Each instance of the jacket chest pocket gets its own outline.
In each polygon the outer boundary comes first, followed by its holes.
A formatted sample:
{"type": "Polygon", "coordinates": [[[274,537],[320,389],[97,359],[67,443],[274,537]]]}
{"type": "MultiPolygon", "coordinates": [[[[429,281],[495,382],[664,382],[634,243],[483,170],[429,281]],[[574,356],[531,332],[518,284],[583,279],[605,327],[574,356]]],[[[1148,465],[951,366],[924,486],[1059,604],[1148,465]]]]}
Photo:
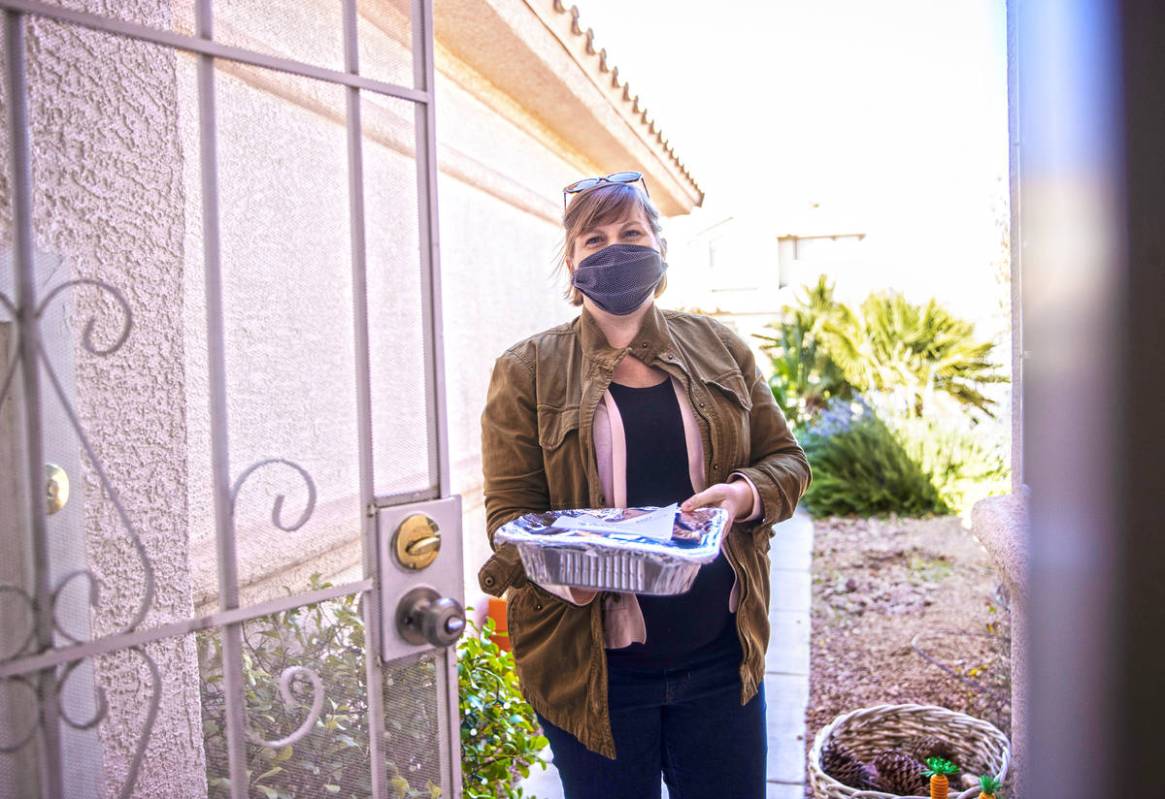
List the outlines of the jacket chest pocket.
{"type": "Polygon", "coordinates": [[[575,497],[580,480],[585,485],[579,438],[579,407],[561,409],[542,407],[538,408],[538,438],[542,453],[551,509],[573,508],[579,500],[575,497]]]}
{"type": "Polygon", "coordinates": [[[751,465],[751,437],[750,416],[753,403],[743,374],[737,369],[712,378],[701,378],[705,388],[714,405],[722,426],[721,439],[725,444],[720,450],[732,458],[728,464],[721,464],[723,474],[734,468],[751,465]]]}

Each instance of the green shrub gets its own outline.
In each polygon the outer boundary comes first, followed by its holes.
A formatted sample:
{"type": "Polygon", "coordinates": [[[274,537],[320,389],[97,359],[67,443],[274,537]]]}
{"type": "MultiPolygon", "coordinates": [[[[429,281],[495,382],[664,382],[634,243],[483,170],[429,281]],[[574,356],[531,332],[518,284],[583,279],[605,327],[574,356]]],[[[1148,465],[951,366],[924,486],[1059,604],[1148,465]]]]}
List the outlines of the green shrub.
{"type": "MultiPolygon", "coordinates": [[[[278,740],[293,732],[307,716],[313,697],[312,684],[299,676],[289,686],[296,703],[290,706],[279,695],[279,679],[285,668],[299,666],[314,670],[326,684],[324,709],[310,733],[293,743],[274,750],[249,739],[245,746],[250,796],[272,799],[296,799],[326,795],[360,799],[371,794],[363,647],[363,626],[353,596],[282,611],[248,621],[243,629],[242,674],[247,723],[252,734],[264,740],[278,740]]],[[[202,716],[210,798],[214,799],[230,797],[220,636],[216,631],[199,631],[197,639],[202,674],[202,716]]],[[[326,587],[313,575],[312,588],[326,587]]]]}
{"type": "Polygon", "coordinates": [[[930,477],[910,455],[888,427],[865,401],[849,402],[834,400],[804,433],[801,442],[813,471],[813,480],[802,502],[814,516],[845,515],[879,516],[891,513],[913,516],[950,513],[950,508],[943,500],[930,477]]]}
{"type": "Polygon", "coordinates": [[[461,640],[458,664],[459,681],[462,687],[460,701],[463,783],[465,799],[520,799],[525,796],[522,789],[513,785],[517,780],[529,776],[531,766],[537,762],[544,770],[547,764],[538,754],[549,743],[541,733],[534,711],[521,695],[512,654],[499,648],[492,638],[495,628],[494,619],[486,617],[484,631],[470,621],[468,625],[473,634],[467,633],[461,640]]]}
{"type": "Polygon", "coordinates": [[[795,303],[784,307],[771,335],[758,336],[772,363],[771,391],[808,455],[815,477],[803,502],[814,515],[967,513],[974,500],[1009,490],[1008,467],[999,447],[984,442],[982,417],[993,417],[994,400],[983,393],[987,385],[1009,381],[990,360],[994,343],[975,341],[973,325],[951,315],[933,300],[921,306],[910,303],[899,293],[887,291],[870,294],[856,311],[835,300],[833,285],[822,275],[814,286],[804,286],[795,303]]]}
{"type": "Polygon", "coordinates": [[[908,455],[928,476],[945,504],[964,517],[969,517],[971,506],[977,501],[988,496],[1008,493],[1011,489],[1009,468],[1003,453],[983,437],[982,433],[963,419],[928,416],[924,418],[884,416],[886,422],[908,455]]]}
{"type": "MultiPolygon", "coordinates": [[[[242,672],[247,725],[256,738],[271,741],[286,737],[306,719],[314,697],[311,682],[298,676],[289,683],[294,702],[289,706],[279,694],[279,680],[285,668],[299,666],[318,673],[324,685],[324,711],[306,736],[276,750],[249,739],[245,745],[249,796],[265,799],[305,799],[332,795],[346,799],[365,799],[371,796],[364,628],[355,594],[267,615],[246,622],[243,635],[242,672]]],[[[547,742],[540,734],[533,711],[520,695],[511,657],[491,641],[492,619],[480,635],[465,635],[457,645],[460,700],[463,784],[466,798],[497,797],[519,799],[524,793],[511,785],[536,762],[546,765],[537,755],[547,742]]],[[[390,799],[436,799],[442,795],[436,759],[437,678],[434,657],[427,656],[400,666],[384,665],[385,751],[404,754],[402,762],[386,762],[390,799]]],[[[198,631],[195,635],[201,670],[202,714],[210,799],[225,799],[230,796],[220,638],[217,631],[198,631]]],[[[330,587],[317,573],[311,577],[312,590],[330,587]]]]}

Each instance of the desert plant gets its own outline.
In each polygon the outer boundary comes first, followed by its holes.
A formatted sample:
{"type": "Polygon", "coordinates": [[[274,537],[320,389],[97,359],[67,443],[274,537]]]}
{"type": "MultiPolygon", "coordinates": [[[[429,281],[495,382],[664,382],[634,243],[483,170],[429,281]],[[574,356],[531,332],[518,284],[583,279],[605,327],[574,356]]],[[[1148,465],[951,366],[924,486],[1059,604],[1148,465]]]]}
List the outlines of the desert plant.
{"type": "Polygon", "coordinates": [[[1009,382],[990,359],[995,344],[975,341],[973,325],[952,315],[931,298],[925,305],[912,304],[896,291],[875,292],[865,299],[857,312],[834,298],[834,285],[821,275],[815,285],[804,287],[795,304],[782,307],[779,322],[769,326],[775,335],[757,335],[773,364],[774,374],[771,383],[775,397],[792,423],[800,424],[820,410],[834,396],[849,398],[855,393],[877,392],[901,398],[903,415],[918,417],[924,416],[936,393],[948,395],[963,407],[992,417],[995,402],[980,390],[987,384],[1009,382]]]}
{"type": "Polygon", "coordinates": [[[957,513],[968,514],[973,503],[987,496],[1009,493],[1010,489],[1010,469],[1002,451],[980,432],[981,426],[969,422],[965,416],[956,412],[945,414],[931,413],[924,417],[903,416],[880,410],[879,415],[885,422],[905,451],[929,478],[944,503],[957,513]]]}
{"type": "Polygon", "coordinates": [[[836,335],[836,331],[852,324],[853,320],[847,316],[848,309],[833,302],[833,288],[822,278],[815,287],[803,287],[798,304],[783,308],[781,323],[769,326],[776,335],[754,334],[761,342],[760,347],[770,358],[774,370],[769,385],[788,422],[796,429],[808,422],[834,397],[849,399],[856,393],[840,368],[828,354],[828,342],[836,335]]]}
{"type": "Polygon", "coordinates": [[[854,326],[839,328],[839,335],[830,340],[829,352],[848,380],[862,391],[899,392],[905,396],[907,413],[917,417],[923,416],[933,395],[939,392],[946,394],[964,406],[992,417],[995,401],[982,393],[981,388],[987,384],[1008,382],[1009,378],[998,372],[998,365],[989,359],[995,343],[974,341],[974,325],[952,315],[932,299],[922,306],[909,303],[900,292],[886,291],[872,294],[863,302],[854,326]]]}
{"type": "Polygon", "coordinates": [[[910,455],[868,402],[860,397],[850,401],[834,399],[805,430],[800,440],[813,470],[814,479],[802,501],[814,516],[853,514],[867,516],[895,513],[913,516],[950,513],[950,509],[939,494],[930,477],[910,455]]]}

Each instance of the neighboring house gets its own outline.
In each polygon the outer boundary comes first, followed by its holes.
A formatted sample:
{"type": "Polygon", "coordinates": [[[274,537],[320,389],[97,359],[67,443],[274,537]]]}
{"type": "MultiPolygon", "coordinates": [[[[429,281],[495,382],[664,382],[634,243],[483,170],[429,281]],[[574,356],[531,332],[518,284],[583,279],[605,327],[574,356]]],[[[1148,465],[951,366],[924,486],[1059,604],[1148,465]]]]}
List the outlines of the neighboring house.
{"type": "Polygon", "coordinates": [[[779,321],[781,307],[794,303],[803,285],[816,283],[818,275],[825,275],[836,285],[838,298],[856,304],[879,283],[879,272],[872,266],[862,245],[865,235],[855,224],[817,220],[818,213],[805,214],[805,220],[795,224],[782,219],[783,228],[770,217],[745,208],[709,221],[707,211],[674,224],[669,238],[673,251],[665,304],[713,316],[731,327],[752,345],[764,375],[771,376],[772,364],[752,334],[773,335],[770,325],[779,321]]]}

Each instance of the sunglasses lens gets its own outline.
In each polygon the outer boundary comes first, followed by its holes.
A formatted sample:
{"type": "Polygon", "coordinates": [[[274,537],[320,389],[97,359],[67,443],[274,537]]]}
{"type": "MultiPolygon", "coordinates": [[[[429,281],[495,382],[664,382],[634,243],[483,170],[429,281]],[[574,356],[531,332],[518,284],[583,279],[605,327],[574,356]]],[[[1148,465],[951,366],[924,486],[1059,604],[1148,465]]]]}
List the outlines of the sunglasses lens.
{"type": "Polygon", "coordinates": [[[596,185],[600,182],[600,178],[587,178],[575,182],[568,186],[564,191],[569,193],[583,191],[596,185]]]}
{"type": "Polygon", "coordinates": [[[607,179],[614,182],[629,183],[641,179],[641,173],[634,171],[623,171],[609,175],[607,179]]]}

